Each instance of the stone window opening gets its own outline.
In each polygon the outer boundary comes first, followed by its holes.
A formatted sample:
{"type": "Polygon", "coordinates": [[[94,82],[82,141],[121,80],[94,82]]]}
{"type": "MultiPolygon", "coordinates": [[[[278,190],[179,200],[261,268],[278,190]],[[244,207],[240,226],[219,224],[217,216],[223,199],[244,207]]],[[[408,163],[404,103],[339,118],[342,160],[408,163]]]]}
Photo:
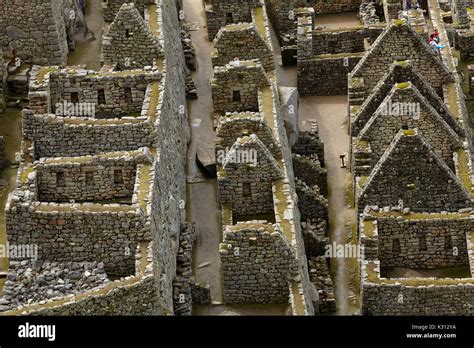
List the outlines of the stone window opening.
{"type": "Polygon", "coordinates": [[[332,54],[336,53],[336,46],[337,42],[333,40],[329,40],[327,43],[327,52],[328,54],[332,54]]]}
{"type": "Polygon", "coordinates": [[[78,103],[79,101],[79,97],[78,92],[71,92],[71,103],[78,103]]]}
{"type": "Polygon", "coordinates": [[[126,29],[125,35],[128,39],[129,38],[133,36],[133,32],[129,29],[126,29]]]}
{"type": "Polygon", "coordinates": [[[252,246],[256,247],[257,245],[257,238],[256,236],[253,236],[249,237],[249,246],[253,247],[252,246]]]}
{"type": "Polygon", "coordinates": [[[453,246],[452,237],[450,235],[446,235],[448,236],[445,236],[445,250],[449,252],[450,252],[453,250],[453,246]]]}
{"type": "Polygon", "coordinates": [[[98,92],[98,105],[102,105],[106,104],[105,91],[104,89],[99,89],[98,92]]]}
{"type": "Polygon", "coordinates": [[[427,246],[426,235],[419,235],[419,251],[427,251],[427,246]]]}
{"type": "Polygon", "coordinates": [[[65,177],[64,172],[57,172],[56,175],[56,183],[57,187],[64,187],[65,185],[65,177]]]}
{"type": "Polygon", "coordinates": [[[234,92],[233,90],[233,96],[232,96],[234,104],[235,103],[241,103],[241,94],[239,90],[235,90],[234,92]]]}
{"type": "Polygon", "coordinates": [[[250,198],[252,196],[252,192],[251,183],[243,183],[242,192],[244,198],[250,198]]]}
{"type": "Polygon", "coordinates": [[[116,169],[118,170],[114,170],[114,184],[119,185],[124,183],[123,175],[123,171],[120,169],[116,169]]]}
{"type": "Polygon", "coordinates": [[[125,88],[124,91],[124,98],[126,103],[129,104],[133,103],[132,89],[130,88],[125,88]]]}
{"type": "Polygon", "coordinates": [[[232,12],[227,12],[226,15],[226,23],[227,25],[232,24],[234,23],[233,14],[232,12]]]}
{"type": "Polygon", "coordinates": [[[94,186],[94,172],[92,171],[88,171],[84,174],[86,174],[86,187],[89,187],[94,186]]]}
{"type": "Polygon", "coordinates": [[[392,252],[398,254],[400,254],[401,250],[400,240],[397,238],[392,240],[392,252]]]}

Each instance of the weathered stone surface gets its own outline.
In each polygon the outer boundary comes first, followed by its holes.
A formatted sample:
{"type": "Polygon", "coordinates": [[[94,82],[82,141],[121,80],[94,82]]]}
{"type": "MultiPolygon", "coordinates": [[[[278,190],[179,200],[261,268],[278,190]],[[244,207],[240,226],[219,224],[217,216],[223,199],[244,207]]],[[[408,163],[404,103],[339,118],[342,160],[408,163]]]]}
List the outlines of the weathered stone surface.
{"type": "Polygon", "coordinates": [[[151,66],[160,54],[161,50],[157,37],[148,24],[144,20],[133,3],[124,3],[121,7],[117,15],[111,25],[108,32],[104,35],[102,45],[102,61],[107,65],[116,65],[122,69],[144,68],[146,66],[151,66]]]}
{"type": "Polygon", "coordinates": [[[197,151],[196,156],[196,160],[198,164],[205,172],[209,177],[217,177],[217,166],[215,153],[215,149],[213,148],[199,148],[197,151]]]}

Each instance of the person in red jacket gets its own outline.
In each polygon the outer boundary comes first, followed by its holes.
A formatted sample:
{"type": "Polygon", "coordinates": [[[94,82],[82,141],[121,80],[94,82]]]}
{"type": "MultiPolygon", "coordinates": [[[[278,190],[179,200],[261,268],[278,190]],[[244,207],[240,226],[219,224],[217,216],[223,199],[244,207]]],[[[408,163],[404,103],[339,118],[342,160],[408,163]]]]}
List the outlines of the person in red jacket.
{"type": "Polygon", "coordinates": [[[437,28],[436,27],[434,31],[430,36],[430,42],[434,40],[435,41],[439,42],[439,33],[437,28]]]}

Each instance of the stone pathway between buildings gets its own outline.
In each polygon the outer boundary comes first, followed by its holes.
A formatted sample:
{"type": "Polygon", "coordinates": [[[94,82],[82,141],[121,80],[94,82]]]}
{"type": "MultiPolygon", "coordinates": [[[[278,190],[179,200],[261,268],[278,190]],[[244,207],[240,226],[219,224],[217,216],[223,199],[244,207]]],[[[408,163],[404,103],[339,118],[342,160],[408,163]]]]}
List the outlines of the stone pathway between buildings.
{"type": "MultiPolygon", "coordinates": [[[[306,122],[316,120],[319,127],[319,134],[325,145],[325,162],[328,173],[328,183],[329,223],[330,227],[329,232],[331,241],[341,245],[347,243],[347,224],[352,225],[356,220],[355,210],[347,207],[346,195],[349,178],[349,169],[342,169],[340,155],[346,154],[346,164],[348,160],[350,138],[348,134],[347,111],[347,95],[319,97],[302,97],[300,101],[300,128],[305,129],[306,122]]],[[[335,292],[338,314],[343,315],[353,314],[358,308],[352,308],[348,301],[351,295],[349,288],[350,284],[350,260],[333,258],[331,267],[334,271],[335,292]]]]}
{"type": "Polygon", "coordinates": [[[217,179],[205,179],[196,165],[196,152],[198,148],[213,148],[214,134],[212,115],[213,106],[210,80],[213,74],[213,69],[211,60],[212,44],[208,41],[202,1],[188,0],[183,2],[187,23],[196,23],[200,28],[192,33],[192,38],[196,51],[198,70],[192,74],[196,86],[199,99],[188,102],[188,111],[191,128],[192,141],[188,149],[188,164],[187,168],[188,184],[188,222],[195,223],[198,236],[194,251],[194,273],[198,282],[210,284],[212,302],[222,302],[222,294],[219,251],[219,244],[221,240],[220,212],[217,200],[217,179]],[[210,265],[203,268],[197,268],[205,263],[210,265]]]}
{"type": "MultiPolygon", "coordinates": [[[[348,103],[346,94],[340,96],[318,97],[300,97],[299,117],[300,129],[309,130],[309,121],[316,120],[319,127],[319,134],[325,145],[325,163],[328,171],[329,213],[330,235],[331,241],[341,245],[346,243],[347,232],[346,225],[356,222],[356,214],[354,209],[347,207],[346,194],[350,180],[350,174],[349,169],[342,169],[340,155],[347,154],[346,164],[348,160],[350,139],[348,132],[347,111],[348,103]]],[[[349,303],[349,298],[354,295],[350,291],[351,264],[351,260],[341,260],[333,259],[331,266],[333,270],[338,314],[345,315],[355,314],[360,310],[349,303]]],[[[281,67],[281,61],[277,60],[279,86],[297,87],[297,67],[281,67]]],[[[354,14],[348,13],[335,16],[324,16],[323,25],[334,27],[344,26],[358,19],[354,14]]],[[[272,29],[272,39],[276,56],[280,54],[279,44],[275,34],[272,29]]]]}
{"type": "Polygon", "coordinates": [[[219,244],[222,240],[221,213],[217,199],[217,179],[205,179],[196,164],[196,152],[198,148],[214,147],[214,126],[212,118],[213,106],[210,82],[213,75],[211,56],[213,46],[208,40],[204,7],[202,0],[184,0],[184,9],[187,23],[197,23],[198,29],[192,33],[192,40],[196,50],[198,69],[193,75],[199,99],[188,102],[188,112],[190,121],[192,140],[188,150],[188,166],[187,170],[188,184],[188,206],[187,210],[188,222],[195,223],[199,237],[194,247],[193,267],[197,283],[210,283],[212,306],[193,306],[193,315],[285,315],[288,305],[234,306],[219,305],[222,301],[222,279],[220,269],[219,244]],[[200,268],[198,267],[209,263],[206,267],[200,268]]]}

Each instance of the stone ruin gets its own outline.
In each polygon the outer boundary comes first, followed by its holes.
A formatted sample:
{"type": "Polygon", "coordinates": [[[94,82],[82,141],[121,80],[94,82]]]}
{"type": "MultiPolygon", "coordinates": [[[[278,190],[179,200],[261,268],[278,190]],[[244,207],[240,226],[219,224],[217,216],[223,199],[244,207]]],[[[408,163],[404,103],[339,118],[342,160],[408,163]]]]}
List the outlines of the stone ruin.
{"type": "Polygon", "coordinates": [[[159,44],[156,34],[152,32],[152,28],[141,16],[139,12],[133,3],[125,3],[118,12],[107,33],[104,35],[102,45],[102,58],[103,64],[112,66],[116,65],[120,68],[124,69],[143,68],[146,66],[152,66],[159,55],[161,50],[159,44]]]}
{"type": "Polygon", "coordinates": [[[122,6],[125,4],[129,4],[133,3],[136,8],[141,16],[144,17],[146,12],[151,4],[153,7],[156,3],[152,0],[131,0],[133,1],[125,0],[106,0],[102,2],[103,12],[104,17],[105,21],[110,23],[113,22],[122,6]]]}
{"type": "Polygon", "coordinates": [[[70,0],[47,1],[37,0],[22,3],[17,1],[5,0],[2,4],[2,10],[0,14],[0,47],[9,58],[20,58],[22,62],[41,65],[66,65],[69,49],[74,49],[74,34],[79,31],[84,30],[83,14],[76,1],[70,0]]]}
{"type": "MultiPolygon", "coordinates": [[[[304,33],[300,27],[301,19],[305,22],[309,19],[313,25],[319,25],[315,20],[315,16],[325,14],[333,14],[345,12],[359,12],[360,8],[363,13],[367,12],[365,1],[357,0],[338,0],[334,1],[306,0],[267,0],[265,3],[269,16],[278,38],[281,47],[282,55],[282,61],[284,65],[291,64],[295,64],[301,58],[297,58],[298,44],[298,36],[304,33]]],[[[378,21],[364,21],[365,16],[360,18],[364,24],[378,24],[378,21]]],[[[330,35],[331,31],[325,28],[319,27],[318,29],[326,33],[330,35]]],[[[311,27],[310,31],[314,30],[311,27]]]]}
{"type": "MultiPolygon", "coordinates": [[[[130,23],[137,19],[142,27],[133,27],[135,35],[146,33],[144,40],[150,39],[154,46],[145,48],[157,54],[145,62],[138,62],[140,69],[115,71],[116,66],[105,66],[99,71],[86,70],[82,67],[33,67],[30,82],[30,108],[23,110],[23,132],[21,160],[15,189],[9,196],[5,212],[9,244],[38,245],[36,259],[23,258],[11,260],[0,305],[3,314],[72,315],[170,315],[175,313],[173,294],[183,248],[187,245],[184,221],[186,137],[185,81],[186,71],[176,5],[173,1],[159,1],[144,8],[144,18],[139,20],[132,5],[124,4],[118,14],[121,25],[112,26],[111,35],[122,29],[125,38],[130,23]]],[[[119,56],[112,54],[110,60],[113,65],[121,64],[119,56]]],[[[111,40],[107,44],[121,46],[122,42],[111,40]]],[[[111,52],[118,52],[116,47],[108,47],[111,52]]]]}
{"type": "Polygon", "coordinates": [[[361,263],[361,297],[363,314],[376,315],[472,315],[474,296],[471,226],[472,214],[472,167],[470,147],[470,131],[466,126],[467,116],[455,75],[450,68],[453,58],[449,51],[440,56],[433,54],[423,37],[406,20],[395,20],[382,33],[349,75],[350,132],[352,137],[352,169],[357,212],[359,216],[359,241],[365,252],[361,263]],[[454,278],[444,275],[443,270],[451,268],[462,269],[454,278]],[[397,269],[409,269],[409,273],[397,273],[397,269]],[[428,278],[422,277],[423,272],[430,274],[428,278]]]}
{"type": "Polygon", "coordinates": [[[335,302],[331,284],[327,286],[329,277],[327,259],[318,257],[327,242],[327,200],[323,195],[327,194],[326,171],[324,167],[324,147],[314,127],[310,132],[300,133],[298,127],[298,94],[296,89],[277,86],[273,47],[270,38],[266,7],[256,2],[245,2],[234,16],[226,15],[237,2],[212,1],[206,8],[209,36],[216,48],[213,54],[214,74],[212,87],[216,126],[216,150],[219,199],[222,208],[223,240],[220,246],[223,280],[224,304],[290,304],[294,315],[335,312],[335,302]],[[298,193],[298,205],[292,192],[298,193]]]}

